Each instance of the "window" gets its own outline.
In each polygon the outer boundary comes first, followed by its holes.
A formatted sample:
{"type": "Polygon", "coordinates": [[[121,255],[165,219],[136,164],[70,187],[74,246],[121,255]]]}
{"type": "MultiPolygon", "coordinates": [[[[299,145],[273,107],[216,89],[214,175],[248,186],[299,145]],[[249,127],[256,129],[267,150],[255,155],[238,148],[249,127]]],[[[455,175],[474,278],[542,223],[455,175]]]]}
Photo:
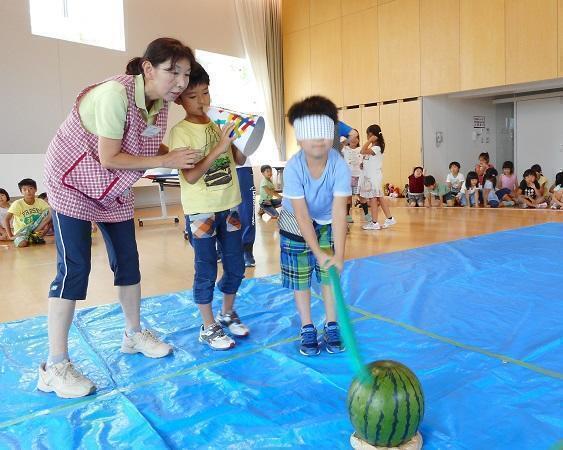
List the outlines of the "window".
{"type": "MultiPolygon", "coordinates": [[[[196,54],[196,59],[206,70],[210,77],[210,92],[212,105],[226,108],[236,111],[264,116],[264,103],[262,93],[258,88],[248,60],[244,58],[239,58],[205,51],[197,49],[196,54]]],[[[278,161],[279,157],[278,151],[270,129],[267,125],[264,136],[259,148],[251,158],[254,165],[264,162],[278,161]]]]}
{"type": "Polygon", "coordinates": [[[48,37],[124,51],[125,47],[123,4],[123,0],[30,0],[31,30],[33,34],[48,37]]]}

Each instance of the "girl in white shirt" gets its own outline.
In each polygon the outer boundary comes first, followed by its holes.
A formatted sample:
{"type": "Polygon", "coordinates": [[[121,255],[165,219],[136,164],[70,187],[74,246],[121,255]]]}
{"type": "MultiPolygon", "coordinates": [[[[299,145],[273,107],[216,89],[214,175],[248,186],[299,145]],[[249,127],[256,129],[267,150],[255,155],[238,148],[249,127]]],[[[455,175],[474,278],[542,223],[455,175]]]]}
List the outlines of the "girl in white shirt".
{"type": "MultiPolygon", "coordinates": [[[[360,153],[361,149],[359,145],[360,142],[358,130],[352,129],[349,134],[347,145],[343,147],[342,152],[343,157],[350,169],[351,173],[351,178],[352,196],[349,197],[347,205],[347,216],[346,218],[348,223],[353,223],[353,219],[350,210],[352,205],[353,195],[359,195],[359,179],[362,173],[361,166],[363,157],[360,153]]],[[[365,209],[367,212],[367,205],[365,209]]]]}
{"type": "Polygon", "coordinates": [[[382,169],[383,165],[383,156],[385,149],[385,141],[381,129],[379,125],[373,124],[368,127],[366,131],[367,135],[367,141],[362,147],[361,153],[364,157],[362,165],[362,174],[360,178],[360,197],[369,201],[372,214],[372,221],[361,227],[365,230],[378,230],[382,228],[387,228],[395,224],[396,220],[391,215],[386,199],[384,198],[382,169]],[[378,208],[380,206],[386,217],[385,221],[382,226],[377,222],[378,208]]]}
{"type": "Polygon", "coordinates": [[[481,188],[479,184],[479,180],[478,175],[475,171],[470,171],[467,175],[466,182],[462,185],[458,198],[461,206],[468,207],[477,207],[479,203],[479,198],[478,193],[481,188]]]}

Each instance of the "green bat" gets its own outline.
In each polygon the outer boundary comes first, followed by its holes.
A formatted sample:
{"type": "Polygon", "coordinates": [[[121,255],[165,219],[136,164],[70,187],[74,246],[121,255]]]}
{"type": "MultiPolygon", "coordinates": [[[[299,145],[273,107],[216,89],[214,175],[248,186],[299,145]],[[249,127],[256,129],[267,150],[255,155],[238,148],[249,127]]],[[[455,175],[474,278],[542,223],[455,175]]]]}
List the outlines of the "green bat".
{"type": "Polygon", "coordinates": [[[352,325],[345,302],[340,282],[340,278],[336,267],[332,266],[328,270],[330,282],[336,302],[338,319],[341,330],[341,336],[346,347],[349,359],[358,379],[363,382],[367,381],[371,378],[366,365],[363,362],[356,341],[352,325]]]}

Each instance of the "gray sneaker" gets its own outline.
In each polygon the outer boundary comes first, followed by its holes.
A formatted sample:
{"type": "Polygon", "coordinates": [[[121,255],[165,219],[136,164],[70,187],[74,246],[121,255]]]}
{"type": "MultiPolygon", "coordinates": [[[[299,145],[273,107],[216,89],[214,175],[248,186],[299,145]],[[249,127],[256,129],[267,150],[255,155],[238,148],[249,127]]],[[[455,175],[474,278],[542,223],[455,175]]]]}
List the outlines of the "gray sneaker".
{"type": "Polygon", "coordinates": [[[222,351],[232,349],[235,345],[235,341],[230,337],[225,334],[222,327],[219,323],[216,322],[206,328],[202,325],[201,326],[199,336],[199,341],[208,345],[214,350],[222,351]]]}
{"type": "Polygon", "coordinates": [[[58,397],[65,398],[77,398],[86,396],[95,392],[96,388],[93,382],[76,369],[68,359],[62,362],[49,366],[44,363],[41,364],[38,370],[38,378],[37,389],[44,392],[54,392],[58,397]]]}

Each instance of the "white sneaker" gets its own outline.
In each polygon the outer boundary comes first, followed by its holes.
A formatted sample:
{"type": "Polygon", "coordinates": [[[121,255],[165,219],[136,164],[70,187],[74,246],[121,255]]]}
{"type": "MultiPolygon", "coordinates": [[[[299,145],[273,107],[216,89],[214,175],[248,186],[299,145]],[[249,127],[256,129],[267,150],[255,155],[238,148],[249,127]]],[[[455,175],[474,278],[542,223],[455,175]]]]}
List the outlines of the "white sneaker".
{"type": "Polygon", "coordinates": [[[557,210],[558,209],[558,205],[555,203],[554,203],[551,205],[551,209],[557,210]]]}
{"type": "Polygon", "coordinates": [[[365,230],[379,230],[381,229],[381,225],[377,222],[370,222],[362,226],[362,229],[365,230]]]}
{"type": "Polygon", "coordinates": [[[129,336],[125,332],[122,341],[121,352],[129,354],[142,353],[144,356],[152,358],[160,358],[168,355],[172,353],[172,346],[162,341],[155,336],[152,331],[146,329],[129,336]]]}
{"type": "Polygon", "coordinates": [[[548,206],[546,202],[544,202],[542,203],[538,205],[537,204],[537,208],[543,209],[548,207],[546,206],[548,206]]]}
{"type": "Polygon", "coordinates": [[[395,218],[393,217],[385,219],[384,223],[382,227],[384,228],[388,228],[392,226],[397,223],[395,218]]]}
{"type": "Polygon", "coordinates": [[[64,359],[64,361],[47,367],[45,362],[39,366],[38,373],[38,378],[37,389],[44,392],[54,392],[59,398],[77,398],[86,396],[95,392],[96,388],[93,382],[76,369],[70,361],[64,359]]]}
{"type": "Polygon", "coordinates": [[[222,314],[220,311],[217,315],[216,319],[222,326],[228,328],[231,334],[237,337],[245,337],[249,335],[249,330],[247,326],[242,323],[237,313],[234,310],[229,313],[222,314]]]}
{"type": "Polygon", "coordinates": [[[222,327],[219,323],[216,322],[206,328],[202,325],[201,326],[199,336],[199,341],[208,345],[214,350],[229,350],[235,346],[235,341],[230,337],[225,334],[222,327]]]}

